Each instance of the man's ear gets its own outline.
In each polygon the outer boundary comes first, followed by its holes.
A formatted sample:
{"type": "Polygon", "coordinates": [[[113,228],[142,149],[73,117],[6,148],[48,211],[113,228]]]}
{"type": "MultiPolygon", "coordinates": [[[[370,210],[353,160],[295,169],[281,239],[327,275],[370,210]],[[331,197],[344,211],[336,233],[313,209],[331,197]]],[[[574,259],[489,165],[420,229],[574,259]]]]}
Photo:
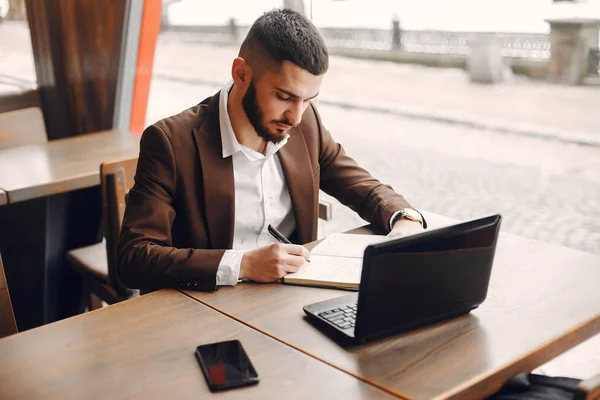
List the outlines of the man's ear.
{"type": "Polygon", "coordinates": [[[242,88],[246,89],[250,84],[252,80],[252,70],[248,63],[241,57],[238,57],[234,59],[232,66],[232,77],[235,85],[242,88]]]}

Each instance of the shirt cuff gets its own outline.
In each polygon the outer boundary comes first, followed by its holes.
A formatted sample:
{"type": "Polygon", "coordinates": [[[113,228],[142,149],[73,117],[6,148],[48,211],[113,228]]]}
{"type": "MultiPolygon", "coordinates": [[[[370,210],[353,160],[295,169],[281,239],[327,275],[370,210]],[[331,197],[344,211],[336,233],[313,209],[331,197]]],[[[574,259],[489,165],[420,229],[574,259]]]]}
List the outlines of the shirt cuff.
{"type": "MultiPolygon", "coordinates": [[[[393,224],[396,218],[402,210],[403,209],[401,209],[392,214],[392,215],[389,221],[389,226],[390,232],[393,228],[393,224]]],[[[427,223],[422,213],[419,211],[415,209],[421,216],[423,222],[422,224],[423,228],[427,228],[427,223]]]]}
{"type": "Polygon", "coordinates": [[[391,231],[393,228],[393,224],[396,218],[400,213],[403,210],[399,210],[392,214],[392,215],[389,221],[389,230],[391,231]]]}
{"type": "Polygon", "coordinates": [[[241,261],[244,254],[244,250],[226,250],[218,266],[216,277],[216,286],[234,286],[238,283],[240,270],[241,261]]]}

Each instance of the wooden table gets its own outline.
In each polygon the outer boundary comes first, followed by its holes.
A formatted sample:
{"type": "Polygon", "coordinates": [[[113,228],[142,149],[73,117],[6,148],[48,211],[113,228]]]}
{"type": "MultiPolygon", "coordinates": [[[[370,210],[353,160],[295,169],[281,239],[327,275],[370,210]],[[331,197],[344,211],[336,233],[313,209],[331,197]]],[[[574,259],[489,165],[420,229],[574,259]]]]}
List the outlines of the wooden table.
{"type": "Polygon", "coordinates": [[[95,243],[99,240],[101,213],[99,184],[100,180],[100,163],[139,155],[139,135],[114,130],[76,136],[40,144],[9,148],[0,150],[0,189],[6,194],[8,203],[0,207],[0,245],[19,329],[24,330],[76,314],[79,310],[81,284],[79,279],[67,264],[65,257],[67,250],[95,243]]]}
{"type": "Polygon", "coordinates": [[[99,185],[100,184],[99,167],[102,162],[111,161],[137,156],[139,152],[139,135],[118,131],[107,131],[98,133],[81,135],[37,145],[23,146],[0,150],[0,187],[7,195],[10,204],[27,200],[99,185]]]}
{"type": "MultiPolygon", "coordinates": [[[[506,380],[520,372],[527,372],[600,332],[600,256],[501,233],[498,243],[487,300],[477,309],[457,319],[361,346],[342,348],[307,321],[302,310],[303,305],[347,294],[343,291],[274,284],[241,283],[232,288],[223,288],[213,293],[185,292],[201,302],[252,327],[374,385],[404,398],[430,399],[439,398],[481,398],[497,391],[506,380]]],[[[449,221],[433,221],[430,216],[429,221],[433,227],[449,221]]]]}
{"type": "Polygon", "coordinates": [[[0,340],[0,399],[102,399],[125,398],[190,399],[214,397],[230,399],[266,399],[275,398],[298,399],[384,399],[393,397],[384,392],[252,329],[205,306],[176,291],[163,290],[0,340]],[[197,345],[233,339],[240,339],[262,380],[258,385],[211,395],[194,354],[197,345]]]}

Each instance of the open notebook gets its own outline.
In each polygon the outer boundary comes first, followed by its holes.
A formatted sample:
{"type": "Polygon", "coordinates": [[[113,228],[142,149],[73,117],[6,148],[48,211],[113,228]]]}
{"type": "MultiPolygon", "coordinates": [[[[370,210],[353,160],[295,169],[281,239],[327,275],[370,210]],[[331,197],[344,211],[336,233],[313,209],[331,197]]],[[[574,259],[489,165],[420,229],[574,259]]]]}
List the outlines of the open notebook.
{"type": "Polygon", "coordinates": [[[353,290],[359,290],[364,250],[370,244],[385,240],[386,236],[336,233],[329,236],[312,249],[310,263],[305,263],[296,273],[288,274],[283,278],[283,282],[287,284],[327,287],[332,287],[353,290]]]}

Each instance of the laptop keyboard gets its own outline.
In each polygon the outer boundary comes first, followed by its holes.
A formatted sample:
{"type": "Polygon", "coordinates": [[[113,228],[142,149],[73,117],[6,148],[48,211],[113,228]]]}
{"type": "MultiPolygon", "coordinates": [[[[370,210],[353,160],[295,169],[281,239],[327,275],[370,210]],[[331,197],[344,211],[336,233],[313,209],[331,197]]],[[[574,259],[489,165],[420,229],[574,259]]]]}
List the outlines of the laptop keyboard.
{"type": "Polygon", "coordinates": [[[328,321],[341,329],[345,329],[352,328],[355,326],[357,303],[355,303],[346,306],[325,311],[317,314],[322,318],[328,321]]]}

